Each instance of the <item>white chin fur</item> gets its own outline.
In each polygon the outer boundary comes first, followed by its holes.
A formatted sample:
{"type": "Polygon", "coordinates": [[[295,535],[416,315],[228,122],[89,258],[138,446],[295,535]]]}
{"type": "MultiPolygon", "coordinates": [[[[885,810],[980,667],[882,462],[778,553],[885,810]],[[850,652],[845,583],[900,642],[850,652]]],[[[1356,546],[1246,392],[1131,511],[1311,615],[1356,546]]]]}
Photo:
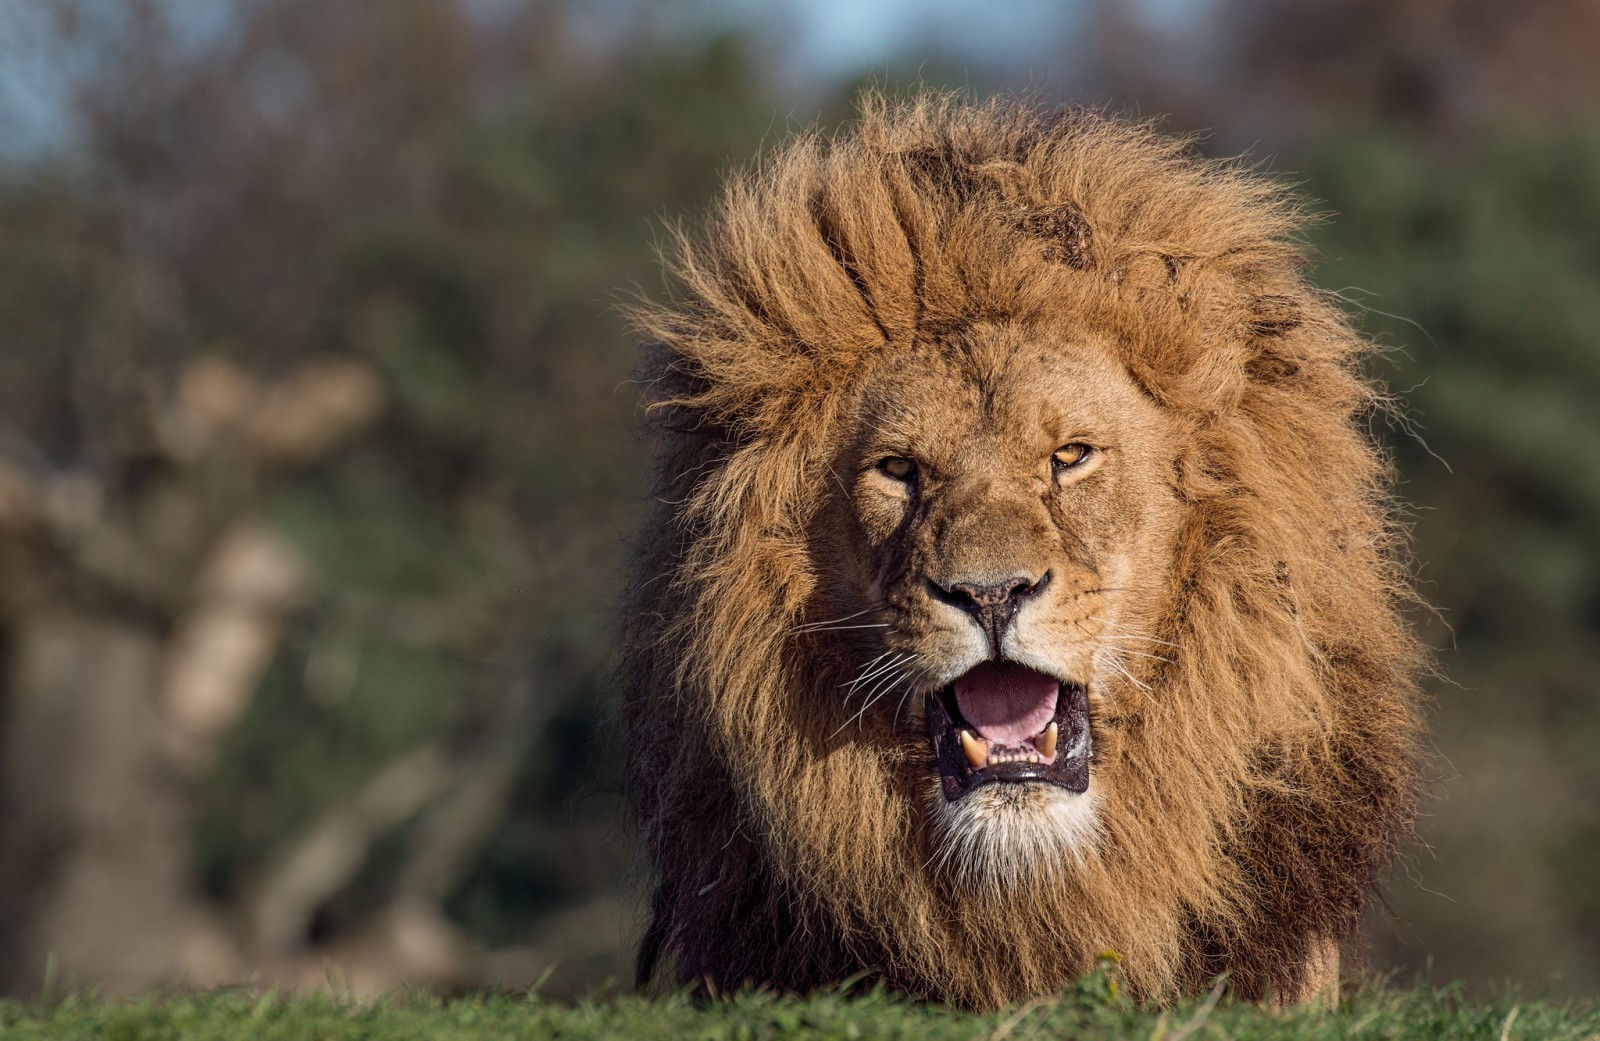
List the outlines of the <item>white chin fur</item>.
{"type": "Polygon", "coordinates": [[[939,870],[949,873],[963,889],[1005,889],[1065,872],[1094,856],[1099,835],[1094,784],[1080,795],[1045,783],[991,783],[954,802],[948,802],[936,788],[933,793],[933,813],[938,833],[938,850],[933,861],[939,870]]]}

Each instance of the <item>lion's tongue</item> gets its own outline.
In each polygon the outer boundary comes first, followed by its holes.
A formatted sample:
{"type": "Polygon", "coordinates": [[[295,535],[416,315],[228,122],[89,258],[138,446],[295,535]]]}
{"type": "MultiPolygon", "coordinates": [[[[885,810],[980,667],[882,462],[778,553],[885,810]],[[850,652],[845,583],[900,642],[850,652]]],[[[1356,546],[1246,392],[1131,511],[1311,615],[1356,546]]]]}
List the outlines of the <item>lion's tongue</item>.
{"type": "Polygon", "coordinates": [[[1059,690],[1059,680],[1014,663],[990,662],[978,666],[954,682],[954,692],[962,717],[985,739],[1006,746],[1019,746],[1045,729],[1054,718],[1059,690]]]}

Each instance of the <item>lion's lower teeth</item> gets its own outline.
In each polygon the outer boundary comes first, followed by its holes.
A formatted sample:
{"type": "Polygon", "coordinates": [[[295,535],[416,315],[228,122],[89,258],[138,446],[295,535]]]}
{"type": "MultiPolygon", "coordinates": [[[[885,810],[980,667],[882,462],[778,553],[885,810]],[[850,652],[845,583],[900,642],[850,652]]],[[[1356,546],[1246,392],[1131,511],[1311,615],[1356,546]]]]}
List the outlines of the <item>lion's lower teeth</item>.
{"type": "Polygon", "coordinates": [[[1015,747],[999,746],[963,728],[957,731],[960,744],[964,754],[972,768],[977,769],[1007,763],[1019,762],[1042,763],[1053,756],[1057,745],[1058,725],[1052,722],[1034,741],[1032,746],[1015,747]]]}

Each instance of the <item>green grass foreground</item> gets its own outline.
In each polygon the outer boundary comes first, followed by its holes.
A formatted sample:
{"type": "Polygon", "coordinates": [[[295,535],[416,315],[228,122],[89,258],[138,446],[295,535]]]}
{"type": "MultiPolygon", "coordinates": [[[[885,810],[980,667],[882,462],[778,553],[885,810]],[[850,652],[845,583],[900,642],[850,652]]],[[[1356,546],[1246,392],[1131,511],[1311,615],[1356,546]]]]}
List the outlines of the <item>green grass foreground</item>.
{"type": "Polygon", "coordinates": [[[497,995],[444,1000],[416,996],[375,1003],[346,1002],[330,997],[257,997],[237,992],[111,1002],[76,996],[49,1006],[0,1005],[0,1038],[123,1041],[287,1039],[402,1041],[497,1041],[501,1039],[693,1039],[739,1041],[786,1038],[1028,1041],[1032,1039],[1194,1041],[1205,1039],[1479,1039],[1498,1041],[1600,1038],[1600,1003],[1559,1005],[1511,999],[1472,1001],[1454,990],[1369,988],[1348,998],[1336,1013],[1311,1008],[1274,1011],[1229,1001],[1197,1000],[1161,1012],[1138,1009],[1120,998],[1113,981],[1093,976],[1061,998],[988,1014],[964,1013],[875,993],[852,997],[832,993],[801,999],[748,994],[701,1004],[684,997],[656,1000],[627,996],[565,1004],[539,998],[497,995]]]}

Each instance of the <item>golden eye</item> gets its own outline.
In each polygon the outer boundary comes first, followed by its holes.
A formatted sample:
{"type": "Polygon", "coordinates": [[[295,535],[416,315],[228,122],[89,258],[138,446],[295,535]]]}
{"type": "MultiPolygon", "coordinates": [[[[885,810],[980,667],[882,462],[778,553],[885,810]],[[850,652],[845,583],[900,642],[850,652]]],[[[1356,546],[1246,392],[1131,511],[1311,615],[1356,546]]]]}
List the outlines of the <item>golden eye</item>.
{"type": "Polygon", "coordinates": [[[1090,446],[1080,443],[1069,443],[1056,450],[1053,454],[1052,461],[1054,468],[1059,471],[1072,469],[1084,463],[1091,457],[1093,450],[1090,446]]]}
{"type": "Polygon", "coordinates": [[[896,480],[903,481],[911,481],[917,476],[917,466],[912,460],[902,457],[887,457],[879,462],[878,469],[886,475],[896,480]]]}

